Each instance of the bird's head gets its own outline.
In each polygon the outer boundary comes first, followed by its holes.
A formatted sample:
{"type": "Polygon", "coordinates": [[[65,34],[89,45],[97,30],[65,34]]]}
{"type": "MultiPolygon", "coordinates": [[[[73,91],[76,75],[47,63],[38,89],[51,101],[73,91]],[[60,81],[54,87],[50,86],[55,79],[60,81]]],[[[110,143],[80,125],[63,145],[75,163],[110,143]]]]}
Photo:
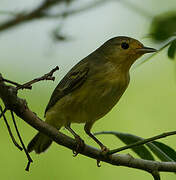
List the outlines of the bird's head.
{"type": "Polygon", "coordinates": [[[123,36],[119,36],[111,39],[106,42],[99,48],[106,58],[110,60],[108,61],[111,61],[116,64],[129,65],[131,66],[135,61],[137,59],[143,55],[144,54],[149,53],[156,52],[156,49],[145,47],[142,43],[135,39],[128,37],[123,36]]]}

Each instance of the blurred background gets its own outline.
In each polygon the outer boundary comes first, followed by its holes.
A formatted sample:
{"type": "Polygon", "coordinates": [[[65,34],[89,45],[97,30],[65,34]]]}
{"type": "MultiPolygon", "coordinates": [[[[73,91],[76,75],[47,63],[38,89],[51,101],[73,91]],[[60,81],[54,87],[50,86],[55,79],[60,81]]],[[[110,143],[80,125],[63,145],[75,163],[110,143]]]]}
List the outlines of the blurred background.
{"type": "MultiPolygon", "coordinates": [[[[1,29],[3,23],[12,19],[20,12],[25,13],[34,9],[44,1],[26,0],[0,0],[0,71],[5,78],[22,83],[42,75],[48,72],[57,65],[61,68],[55,73],[56,79],[54,82],[50,81],[43,81],[34,85],[32,90],[24,90],[20,92],[20,96],[26,99],[30,108],[35,112],[43,119],[44,110],[53,90],[61,79],[68,71],[71,67],[98,47],[107,40],[115,36],[123,35],[132,37],[138,39],[147,46],[159,49],[163,46],[164,41],[153,41],[151,37],[151,26],[154,17],[158,16],[165,13],[174,11],[176,7],[175,0],[149,0],[145,1],[137,0],[100,0],[83,0],[66,1],[68,3],[60,3],[53,6],[48,13],[48,17],[35,19],[22,24],[7,28],[1,29]],[[61,16],[63,12],[68,12],[68,14],[61,16]]],[[[167,55],[167,47],[154,56],[149,60],[139,66],[139,63],[146,59],[148,55],[143,56],[131,69],[131,82],[127,90],[119,102],[110,113],[96,123],[93,128],[93,132],[103,131],[117,131],[135,134],[144,138],[150,137],[165,132],[175,130],[176,84],[176,71],[174,59],[170,60],[167,55]]],[[[45,153],[40,155],[31,154],[34,161],[31,166],[30,172],[24,171],[27,161],[23,152],[18,151],[12,143],[4,123],[1,119],[0,126],[1,126],[0,171],[2,179],[47,179],[82,179],[86,180],[93,179],[107,179],[111,180],[115,179],[119,180],[133,178],[136,180],[145,180],[152,179],[151,175],[139,170],[114,166],[101,162],[101,168],[96,167],[96,161],[80,155],[74,158],[71,151],[66,148],[53,143],[52,147],[45,153]]],[[[21,120],[17,119],[18,126],[26,145],[36,132],[34,129],[21,120]]],[[[113,136],[107,135],[100,135],[99,139],[111,149],[123,146],[122,142],[113,136]]],[[[83,132],[83,125],[75,124],[72,128],[89,144],[96,147],[98,146],[83,132]]],[[[174,148],[176,145],[175,137],[171,137],[160,140],[174,148]]],[[[162,179],[173,180],[176,176],[172,173],[162,173],[162,179]]],[[[120,153],[129,153],[137,157],[132,151],[128,150],[120,153]]],[[[62,129],[62,132],[71,136],[66,130],[62,129]]],[[[10,118],[8,118],[11,126],[13,126],[10,118]]]]}

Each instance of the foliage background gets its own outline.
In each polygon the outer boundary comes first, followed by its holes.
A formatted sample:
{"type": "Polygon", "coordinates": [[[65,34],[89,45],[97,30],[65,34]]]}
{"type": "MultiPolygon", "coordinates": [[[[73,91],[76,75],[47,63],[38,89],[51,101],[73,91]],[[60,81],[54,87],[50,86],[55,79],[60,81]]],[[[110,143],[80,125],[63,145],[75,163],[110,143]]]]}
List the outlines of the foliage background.
{"type": "MultiPolygon", "coordinates": [[[[125,35],[139,39],[147,46],[158,48],[162,45],[152,42],[149,38],[145,38],[149,33],[149,28],[153,17],[165,12],[174,10],[176,7],[175,0],[161,0],[151,1],[130,0],[128,1],[113,1],[109,2],[85,12],[68,17],[64,21],[60,20],[47,20],[35,21],[4,32],[0,33],[0,72],[7,78],[19,82],[23,82],[30,80],[47,72],[58,64],[61,70],[57,72],[55,82],[44,82],[34,85],[32,91],[24,90],[21,94],[27,101],[32,110],[43,118],[43,113],[52,91],[60,80],[71,67],[81,59],[86,56],[108,39],[114,36],[125,35]],[[51,32],[55,26],[60,24],[62,23],[62,33],[68,36],[68,40],[56,42],[51,37],[51,32]],[[135,9],[137,6],[141,11],[135,9]],[[129,3],[134,4],[133,8],[129,3]]],[[[129,87],[116,107],[107,115],[95,124],[93,131],[111,130],[131,133],[143,137],[150,137],[159,134],[163,132],[175,130],[175,115],[176,99],[175,95],[176,87],[175,61],[170,61],[167,57],[166,51],[164,50],[142,65],[133,67],[131,71],[131,82],[129,87]]],[[[141,171],[122,167],[117,167],[102,163],[102,168],[97,168],[94,160],[81,156],[73,158],[70,150],[55,144],[45,153],[39,156],[32,153],[34,162],[29,173],[24,171],[27,162],[24,153],[18,151],[11,142],[3,121],[0,121],[1,126],[0,171],[2,179],[72,179],[119,179],[128,179],[132,177],[137,180],[140,179],[146,180],[153,177],[141,171]]],[[[0,0],[0,10],[16,11],[34,7],[37,1],[31,0],[17,0],[13,1],[7,0],[0,0]]],[[[19,119],[17,122],[25,143],[27,144],[36,131],[19,119]]],[[[119,140],[112,136],[98,136],[108,147],[113,148],[123,145],[119,140]]],[[[83,130],[83,125],[74,124],[73,127],[82,137],[87,143],[96,146],[85,134],[83,130]]],[[[174,148],[176,145],[175,137],[173,136],[162,140],[162,141],[174,148]]],[[[171,180],[175,178],[175,174],[163,173],[163,179],[171,180]]],[[[1,20],[6,20],[8,15],[0,14],[1,20]]],[[[71,5],[76,6],[83,2],[80,0],[71,5]]],[[[121,153],[131,153],[135,156],[130,150],[121,153]]],[[[68,134],[66,130],[62,129],[62,132],[68,134]]]]}

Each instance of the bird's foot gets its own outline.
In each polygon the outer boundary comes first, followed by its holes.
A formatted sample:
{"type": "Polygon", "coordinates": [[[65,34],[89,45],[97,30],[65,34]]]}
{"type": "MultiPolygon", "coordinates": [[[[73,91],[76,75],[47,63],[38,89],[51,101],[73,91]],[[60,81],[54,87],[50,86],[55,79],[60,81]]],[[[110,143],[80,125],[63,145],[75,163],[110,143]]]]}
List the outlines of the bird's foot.
{"type": "Polygon", "coordinates": [[[105,155],[109,152],[109,150],[106,146],[102,145],[101,148],[101,152],[104,156],[105,155]]]}
{"type": "MultiPolygon", "coordinates": [[[[101,148],[101,152],[100,152],[102,156],[106,156],[109,151],[109,150],[106,146],[102,145],[100,146],[101,148]]],[[[97,167],[101,167],[101,166],[100,162],[102,161],[98,160],[97,161],[97,167]]]]}
{"type": "Polygon", "coordinates": [[[80,136],[75,136],[76,144],[76,148],[77,149],[73,150],[73,156],[76,157],[79,153],[79,152],[83,150],[85,145],[84,140],[81,139],[80,136]]]}

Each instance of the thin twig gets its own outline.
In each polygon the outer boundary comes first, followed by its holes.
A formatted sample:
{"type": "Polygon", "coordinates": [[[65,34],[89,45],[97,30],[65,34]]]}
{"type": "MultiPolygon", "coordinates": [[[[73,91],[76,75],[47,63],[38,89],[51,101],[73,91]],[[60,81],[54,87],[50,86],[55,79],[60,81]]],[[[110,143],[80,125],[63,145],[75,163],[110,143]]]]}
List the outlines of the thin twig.
{"type": "MultiPolygon", "coordinates": [[[[1,81],[2,81],[15,85],[17,88],[17,90],[24,89],[32,89],[32,84],[33,84],[40,81],[45,80],[50,80],[54,81],[55,79],[55,77],[53,77],[53,73],[58,70],[59,70],[59,67],[57,66],[48,73],[38,78],[36,78],[26,83],[22,84],[22,85],[16,82],[10,80],[4,79],[6,78],[1,77],[1,81]]],[[[1,118],[1,114],[0,116],[1,118]]]]}
{"type": "MultiPolygon", "coordinates": [[[[3,113],[4,115],[7,110],[6,107],[0,115],[0,118],[3,117],[3,113]]],[[[2,109],[1,105],[0,108],[2,109]]]]}
{"type": "MultiPolygon", "coordinates": [[[[169,136],[176,135],[176,131],[172,131],[170,132],[162,133],[162,134],[149,138],[139,141],[135,143],[133,143],[129,145],[124,146],[113,150],[111,150],[106,154],[110,155],[124,150],[132,148],[138,146],[143,145],[147,143],[151,142],[155,140],[164,138],[169,136]]],[[[106,134],[106,133],[110,134],[110,132],[102,131],[104,132],[98,132],[93,134],[95,135],[102,134],[106,134]]],[[[112,132],[111,134],[113,134],[112,132]]]]}
{"type": "Polygon", "coordinates": [[[61,2],[65,2],[67,0],[43,0],[43,1],[40,5],[36,7],[31,11],[26,11],[28,12],[26,13],[23,12],[27,12],[25,11],[17,13],[17,14],[18,15],[13,18],[10,18],[10,19],[0,24],[0,31],[3,31],[9,29],[13,27],[21,24],[26,22],[33,21],[31,20],[42,18],[44,14],[43,13],[48,10],[55,5],[61,3],[61,2]]]}
{"type": "MultiPolygon", "coordinates": [[[[2,78],[2,81],[9,83],[18,87],[18,86],[22,86],[22,85],[16,82],[9,80],[8,80],[4,78],[2,78]]],[[[30,86],[28,87],[24,88],[26,89],[31,89],[33,87],[30,86]]]]}
{"type": "Polygon", "coordinates": [[[28,152],[24,144],[20,134],[18,130],[14,115],[13,111],[10,111],[11,113],[12,118],[16,131],[21,144],[24,150],[28,160],[28,163],[25,169],[27,171],[29,171],[30,165],[33,161],[28,152]]]}
{"type": "Polygon", "coordinates": [[[16,141],[13,135],[7,120],[5,116],[4,111],[6,112],[6,110],[3,111],[1,106],[0,105],[0,110],[2,114],[2,116],[4,120],[8,130],[10,136],[12,140],[12,141],[17,148],[21,151],[24,149],[16,142],[16,141]]]}
{"type": "Polygon", "coordinates": [[[58,70],[59,70],[59,67],[57,66],[48,73],[38,78],[36,78],[24,84],[17,87],[17,90],[22,89],[28,88],[32,86],[31,85],[37,82],[44,80],[50,80],[54,81],[55,79],[55,77],[53,77],[53,73],[58,70]]]}

